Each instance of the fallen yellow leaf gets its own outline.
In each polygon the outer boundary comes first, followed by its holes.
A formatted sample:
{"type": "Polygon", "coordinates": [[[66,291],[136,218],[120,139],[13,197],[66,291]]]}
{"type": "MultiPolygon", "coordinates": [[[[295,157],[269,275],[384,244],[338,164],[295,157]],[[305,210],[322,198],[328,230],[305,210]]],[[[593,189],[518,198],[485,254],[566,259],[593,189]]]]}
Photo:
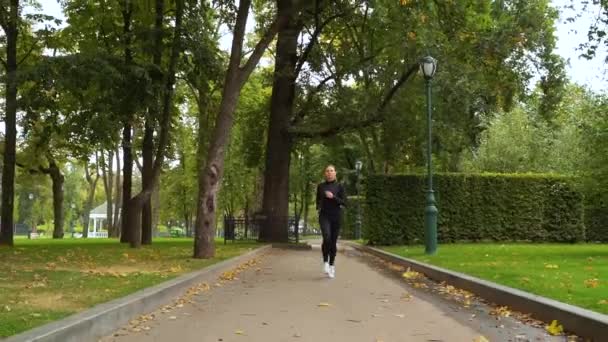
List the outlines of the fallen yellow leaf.
{"type": "Polygon", "coordinates": [[[182,270],[181,265],[176,265],[178,266],[174,266],[169,269],[170,272],[172,273],[176,273],[181,271],[182,270]]]}
{"type": "Polygon", "coordinates": [[[555,336],[560,335],[563,333],[563,326],[558,324],[557,320],[553,320],[551,324],[552,325],[547,326],[546,329],[550,334],[555,336]]]}
{"type": "Polygon", "coordinates": [[[482,335],[474,339],[474,342],[489,342],[489,340],[483,336],[482,335]]]}
{"type": "Polygon", "coordinates": [[[416,288],[428,288],[428,286],[424,283],[417,282],[412,285],[416,288]]]}
{"type": "Polygon", "coordinates": [[[608,300],[600,300],[598,303],[598,304],[603,305],[608,305],[608,300]]]}
{"type": "Polygon", "coordinates": [[[550,269],[558,269],[559,267],[558,265],[554,264],[547,264],[546,263],[545,268],[550,269]]]}
{"type": "Polygon", "coordinates": [[[511,314],[510,310],[508,310],[508,307],[504,306],[493,309],[493,310],[490,311],[490,315],[498,316],[509,317],[511,314]]]}
{"type": "Polygon", "coordinates": [[[597,288],[599,285],[599,279],[595,278],[591,279],[588,279],[584,281],[585,286],[589,288],[597,288]]]}
{"type": "Polygon", "coordinates": [[[318,306],[319,307],[329,307],[330,305],[329,303],[321,302],[323,303],[319,303],[318,306]]]}
{"type": "Polygon", "coordinates": [[[235,334],[240,335],[244,335],[244,332],[241,330],[237,330],[236,329],[235,334]]]}
{"type": "Polygon", "coordinates": [[[401,299],[405,300],[406,301],[410,301],[412,299],[412,295],[408,293],[406,293],[402,295],[401,299]]]}
{"type": "Polygon", "coordinates": [[[408,267],[406,271],[407,272],[404,272],[402,276],[407,279],[414,279],[420,277],[421,274],[420,273],[415,271],[411,271],[409,267],[408,267]]]}

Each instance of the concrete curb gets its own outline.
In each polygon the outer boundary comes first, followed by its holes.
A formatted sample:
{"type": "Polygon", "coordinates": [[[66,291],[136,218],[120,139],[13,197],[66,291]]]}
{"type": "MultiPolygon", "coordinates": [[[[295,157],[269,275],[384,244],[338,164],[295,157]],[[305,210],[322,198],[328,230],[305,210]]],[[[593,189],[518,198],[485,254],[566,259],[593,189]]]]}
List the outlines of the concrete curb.
{"type": "Polygon", "coordinates": [[[424,274],[430,279],[440,282],[445,282],[458,288],[469,291],[488,301],[492,302],[498,305],[503,305],[518,311],[531,314],[535,318],[547,322],[557,320],[567,330],[581,337],[598,341],[606,341],[608,337],[608,316],[554,300],[477,278],[461,273],[455,272],[396,255],[379,249],[350,242],[342,242],[358,250],[372,254],[394,263],[407,267],[424,274]]]}
{"type": "Polygon", "coordinates": [[[270,244],[247,253],[212,265],[201,270],[192,272],[152,287],[141,290],[130,295],[97,305],[92,308],[65,318],[5,339],[0,339],[3,342],[20,342],[25,341],[48,342],[72,342],[95,341],[113,332],[130,321],[134,317],[152,311],[178,297],[189,288],[201,282],[214,282],[223,272],[265,252],[270,249],[270,244]]]}

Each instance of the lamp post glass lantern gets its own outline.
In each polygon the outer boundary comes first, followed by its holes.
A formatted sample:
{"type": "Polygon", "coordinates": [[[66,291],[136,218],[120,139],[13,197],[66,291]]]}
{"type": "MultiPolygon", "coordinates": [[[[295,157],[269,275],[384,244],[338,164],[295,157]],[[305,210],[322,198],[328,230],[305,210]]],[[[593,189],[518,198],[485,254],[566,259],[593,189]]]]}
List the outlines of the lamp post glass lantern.
{"type": "Polygon", "coordinates": [[[428,141],[427,142],[427,171],[428,189],[426,193],[425,222],[425,250],[426,254],[435,254],[437,249],[437,221],[438,211],[435,200],[433,186],[432,161],[432,118],[431,95],[431,82],[437,68],[437,62],[432,56],[425,56],[420,62],[420,67],[425,79],[427,110],[428,141]]]}
{"type": "Polygon", "coordinates": [[[361,211],[360,206],[361,206],[360,185],[359,187],[360,174],[362,167],[363,163],[359,160],[357,160],[355,164],[356,176],[356,184],[355,182],[356,189],[356,193],[358,197],[357,200],[357,209],[356,228],[355,237],[357,240],[361,239],[361,211]]]}

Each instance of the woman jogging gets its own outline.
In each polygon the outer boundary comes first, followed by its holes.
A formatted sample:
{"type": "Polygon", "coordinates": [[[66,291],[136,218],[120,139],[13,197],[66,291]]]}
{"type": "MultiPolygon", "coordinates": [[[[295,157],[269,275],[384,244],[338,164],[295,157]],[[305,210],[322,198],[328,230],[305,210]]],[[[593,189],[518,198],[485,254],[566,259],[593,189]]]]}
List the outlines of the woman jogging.
{"type": "Polygon", "coordinates": [[[324,264],[323,269],[326,274],[331,278],[335,278],[335,266],[334,264],[337,251],[337,241],[340,229],[341,208],[346,204],[346,195],[343,187],[336,179],[336,171],[334,165],[328,165],[324,172],[325,181],[317,186],[316,205],[319,215],[319,221],[323,236],[322,251],[324,264]]]}

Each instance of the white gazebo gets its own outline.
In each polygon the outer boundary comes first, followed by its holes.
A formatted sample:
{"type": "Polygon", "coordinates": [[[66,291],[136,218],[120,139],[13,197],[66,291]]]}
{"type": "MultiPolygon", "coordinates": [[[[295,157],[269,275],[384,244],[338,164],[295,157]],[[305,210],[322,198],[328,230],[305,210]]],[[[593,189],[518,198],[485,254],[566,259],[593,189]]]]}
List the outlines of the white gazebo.
{"type": "MultiPolygon", "coordinates": [[[[105,202],[92,210],[89,215],[89,227],[88,238],[108,238],[108,231],[101,231],[104,223],[107,219],[107,202],[105,202]]],[[[120,218],[120,207],[119,210],[119,216],[120,218]]],[[[114,205],[114,211],[116,208],[114,205]]]]}

